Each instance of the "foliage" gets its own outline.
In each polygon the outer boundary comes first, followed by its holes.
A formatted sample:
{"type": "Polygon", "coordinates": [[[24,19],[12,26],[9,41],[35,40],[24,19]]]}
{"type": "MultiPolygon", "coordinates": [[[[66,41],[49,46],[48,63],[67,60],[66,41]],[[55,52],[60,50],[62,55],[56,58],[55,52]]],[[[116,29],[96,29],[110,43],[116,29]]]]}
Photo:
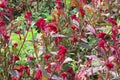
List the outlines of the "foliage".
{"type": "Polygon", "coordinates": [[[120,39],[119,41],[120,27],[120,13],[119,9],[120,4],[119,4],[118,0],[90,0],[92,1],[86,0],[29,0],[26,1],[22,0],[2,0],[0,4],[0,79],[7,80],[109,80],[120,79],[120,58],[119,60],[120,54],[119,47],[120,39]]]}

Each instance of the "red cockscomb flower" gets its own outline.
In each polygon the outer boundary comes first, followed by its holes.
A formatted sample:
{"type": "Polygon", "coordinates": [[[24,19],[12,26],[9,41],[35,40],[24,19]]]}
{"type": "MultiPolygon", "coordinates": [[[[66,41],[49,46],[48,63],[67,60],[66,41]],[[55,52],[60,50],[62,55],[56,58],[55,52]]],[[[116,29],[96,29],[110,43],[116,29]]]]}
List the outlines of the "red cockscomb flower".
{"type": "Polygon", "coordinates": [[[5,21],[0,21],[0,27],[3,26],[7,25],[6,24],[5,21]]]}
{"type": "Polygon", "coordinates": [[[118,33],[118,29],[114,29],[113,27],[112,32],[111,36],[112,38],[116,43],[117,38],[118,37],[116,37],[118,33]]]}
{"type": "Polygon", "coordinates": [[[77,38],[73,36],[72,39],[72,44],[76,43],[78,40],[77,38]]]}
{"type": "Polygon", "coordinates": [[[5,8],[7,5],[7,1],[6,0],[2,0],[0,4],[1,9],[2,8],[5,8]]]}
{"type": "MultiPolygon", "coordinates": [[[[7,27],[3,26],[1,27],[0,28],[0,36],[1,34],[4,38],[4,41],[7,42],[9,41],[10,37],[7,32],[6,29],[6,28],[7,27]]],[[[2,23],[2,25],[3,25],[3,24],[2,23]]]]}
{"type": "Polygon", "coordinates": [[[67,48],[66,48],[62,45],[60,46],[59,47],[58,55],[65,55],[67,52],[67,48]]]}
{"type": "Polygon", "coordinates": [[[113,27],[112,32],[112,34],[117,35],[118,31],[118,29],[114,29],[113,27]]]}
{"type": "Polygon", "coordinates": [[[80,8],[79,11],[82,17],[84,17],[85,13],[85,12],[83,8],[80,8]]]}
{"type": "Polygon", "coordinates": [[[37,70],[35,74],[35,79],[40,80],[42,80],[42,71],[41,70],[37,70]]]}
{"type": "Polygon", "coordinates": [[[61,2],[62,4],[62,0],[56,0],[56,1],[57,6],[55,7],[59,10],[62,9],[61,2]]]}
{"type": "Polygon", "coordinates": [[[62,76],[62,80],[68,80],[68,76],[67,72],[64,72],[60,75],[62,76]]]}
{"type": "Polygon", "coordinates": [[[0,12],[0,18],[2,16],[2,12],[0,12]]]}
{"type": "Polygon", "coordinates": [[[77,30],[77,27],[73,25],[71,27],[74,32],[77,30]]]}
{"type": "Polygon", "coordinates": [[[26,12],[24,16],[24,17],[27,21],[29,25],[30,24],[32,23],[32,13],[30,12],[26,12]]]}
{"type": "Polygon", "coordinates": [[[98,38],[100,38],[104,39],[106,35],[106,33],[102,32],[101,32],[98,34],[98,38]]]}
{"type": "Polygon", "coordinates": [[[56,45],[57,45],[62,41],[62,37],[55,37],[54,40],[56,45]]]}
{"type": "Polygon", "coordinates": [[[65,48],[65,47],[61,45],[60,47],[59,45],[59,50],[57,54],[58,60],[59,61],[63,61],[67,52],[67,48],[65,48]]]}
{"type": "Polygon", "coordinates": [[[62,2],[62,0],[56,0],[57,5],[58,4],[61,4],[62,2]]]}
{"type": "Polygon", "coordinates": [[[114,66],[115,65],[111,62],[106,62],[106,66],[110,71],[114,66]]]}
{"type": "Polygon", "coordinates": [[[98,47],[102,48],[102,50],[103,48],[105,52],[106,51],[105,44],[107,43],[103,38],[102,40],[98,42],[98,47]]]}
{"type": "Polygon", "coordinates": [[[103,48],[105,45],[106,41],[102,39],[102,40],[98,42],[98,46],[103,48]]]}
{"type": "Polygon", "coordinates": [[[46,70],[49,74],[50,73],[52,72],[51,68],[51,64],[49,62],[46,69],[46,70]]]}
{"type": "Polygon", "coordinates": [[[24,16],[24,18],[29,19],[32,17],[32,13],[30,12],[26,12],[24,16]]]}
{"type": "Polygon", "coordinates": [[[44,54],[43,57],[44,58],[48,61],[48,59],[52,56],[49,54],[44,54]]]}
{"type": "Polygon", "coordinates": [[[113,18],[108,18],[108,21],[114,25],[117,25],[116,19],[115,21],[113,18]]]}
{"type": "Polygon", "coordinates": [[[0,27],[0,33],[2,36],[7,35],[7,32],[5,27],[0,27]]]}
{"type": "Polygon", "coordinates": [[[77,18],[76,14],[73,14],[71,17],[72,21],[73,19],[76,20],[77,20],[77,18]]]}
{"type": "Polygon", "coordinates": [[[53,24],[53,23],[49,23],[45,25],[44,28],[45,33],[50,34],[52,32],[53,33],[57,33],[58,31],[56,25],[53,24]]]}
{"type": "Polygon", "coordinates": [[[58,10],[62,9],[62,6],[61,5],[57,5],[56,7],[58,10]]]}
{"type": "Polygon", "coordinates": [[[14,78],[14,77],[10,80],[18,80],[18,78],[14,78]]]}
{"type": "Polygon", "coordinates": [[[4,35],[4,38],[6,42],[8,42],[10,38],[10,36],[6,35],[4,35]]]}
{"type": "Polygon", "coordinates": [[[38,28],[42,30],[44,30],[44,26],[46,25],[46,21],[42,18],[41,18],[37,20],[35,24],[37,27],[38,28]]]}

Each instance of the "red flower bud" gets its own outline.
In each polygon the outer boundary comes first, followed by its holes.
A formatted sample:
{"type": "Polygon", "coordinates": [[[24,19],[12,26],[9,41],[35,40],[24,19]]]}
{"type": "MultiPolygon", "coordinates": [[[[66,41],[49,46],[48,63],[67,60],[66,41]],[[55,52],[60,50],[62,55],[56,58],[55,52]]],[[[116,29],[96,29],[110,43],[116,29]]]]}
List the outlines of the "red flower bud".
{"type": "Polygon", "coordinates": [[[105,45],[106,41],[102,39],[103,40],[99,41],[98,46],[103,48],[105,45]]]}
{"type": "Polygon", "coordinates": [[[44,58],[48,61],[48,59],[52,56],[49,54],[44,54],[43,57],[44,58]]]}
{"type": "Polygon", "coordinates": [[[73,44],[77,42],[79,40],[75,37],[72,37],[72,42],[73,44]]]}
{"type": "Polygon", "coordinates": [[[106,66],[110,71],[114,66],[112,62],[106,62],[106,66]]]}
{"type": "Polygon", "coordinates": [[[0,21],[0,27],[3,26],[7,25],[6,24],[5,21],[0,21]]]}
{"type": "Polygon", "coordinates": [[[62,41],[62,37],[55,37],[54,40],[56,45],[57,45],[62,41]]]}
{"type": "Polygon", "coordinates": [[[112,34],[117,35],[118,31],[118,29],[112,29],[112,34]]]}
{"type": "Polygon", "coordinates": [[[28,56],[27,59],[29,61],[33,60],[33,56],[28,56]]]}
{"type": "Polygon", "coordinates": [[[98,38],[100,38],[104,39],[106,35],[106,33],[102,32],[101,32],[98,34],[98,38]]]}
{"type": "Polygon", "coordinates": [[[64,72],[60,75],[62,75],[62,80],[67,80],[68,76],[69,75],[65,72],[64,72]]]}
{"type": "Polygon", "coordinates": [[[11,80],[18,80],[18,79],[13,77],[11,80]]]}
{"type": "Polygon", "coordinates": [[[77,27],[73,25],[72,27],[71,25],[72,30],[75,31],[77,30],[77,27]]]}
{"type": "Polygon", "coordinates": [[[13,46],[15,49],[18,45],[18,43],[14,43],[13,46]]]}
{"type": "Polygon", "coordinates": [[[113,18],[108,18],[108,21],[114,25],[117,25],[116,19],[115,21],[113,18]]]}
{"type": "Polygon", "coordinates": [[[30,75],[30,68],[27,66],[25,66],[26,73],[29,75],[30,75]]]}
{"type": "Polygon", "coordinates": [[[85,12],[83,8],[80,8],[79,11],[82,17],[84,17],[85,13],[85,12]]]}
{"type": "Polygon", "coordinates": [[[46,69],[48,73],[51,73],[51,64],[48,63],[47,68],[46,69]]]}
{"type": "Polygon", "coordinates": [[[60,47],[59,45],[59,50],[58,55],[65,55],[67,52],[67,48],[65,48],[65,47],[61,45],[60,47]]]}
{"type": "Polygon", "coordinates": [[[52,33],[50,32],[57,33],[58,31],[56,25],[53,24],[53,23],[49,23],[44,26],[44,31],[48,34],[52,33]]]}
{"type": "Polygon", "coordinates": [[[1,9],[2,8],[5,8],[7,5],[7,1],[6,0],[2,0],[0,4],[1,9]]]}
{"type": "Polygon", "coordinates": [[[105,46],[106,42],[103,38],[102,40],[98,42],[98,47],[100,47],[105,50],[103,51],[107,51],[106,50],[105,46]]]}
{"type": "Polygon", "coordinates": [[[28,24],[31,24],[32,22],[32,13],[30,12],[26,12],[24,16],[24,17],[27,21],[28,24]]]}
{"type": "Polygon", "coordinates": [[[14,53],[12,57],[14,61],[15,63],[18,59],[19,61],[19,57],[15,54],[14,53]]]}
{"type": "Polygon", "coordinates": [[[72,21],[73,19],[76,20],[77,20],[77,18],[76,14],[73,14],[71,17],[72,21]]]}
{"type": "Polygon", "coordinates": [[[41,70],[37,70],[35,74],[35,78],[38,80],[42,80],[42,71],[41,70]]]}
{"type": "Polygon", "coordinates": [[[2,17],[2,12],[0,12],[0,17],[2,17]]]}
{"type": "Polygon", "coordinates": [[[30,12],[26,12],[24,16],[24,18],[29,19],[32,17],[32,13],[30,12]]]}

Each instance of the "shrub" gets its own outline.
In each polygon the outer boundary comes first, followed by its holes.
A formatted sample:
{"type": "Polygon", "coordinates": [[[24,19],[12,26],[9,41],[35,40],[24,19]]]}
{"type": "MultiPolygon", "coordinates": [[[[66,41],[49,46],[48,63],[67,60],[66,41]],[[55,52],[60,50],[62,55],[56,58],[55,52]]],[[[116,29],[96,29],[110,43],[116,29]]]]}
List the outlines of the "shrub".
{"type": "MultiPolygon", "coordinates": [[[[120,58],[119,45],[119,31],[120,27],[119,12],[120,14],[119,7],[119,2],[116,0],[93,0],[89,1],[83,0],[57,0],[51,5],[56,5],[52,8],[49,4],[49,15],[45,10],[44,16],[38,14],[43,14],[38,12],[42,6],[41,2],[37,3],[36,7],[37,7],[38,11],[37,9],[35,13],[35,8],[29,5],[28,10],[23,11],[24,15],[22,13],[16,18],[14,14],[14,8],[10,7],[11,2],[7,2],[6,0],[2,0],[0,4],[0,79],[9,80],[92,80],[97,80],[95,79],[102,80],[106,80],[119,79],[120,69],[120,61],[119,56],[120,58]]],[[[50,0],[46,1],[41,1],[44,3],[48,3],[52,1],[50,0]]],[[[46,7],[42,8],[43,10],[47,8],[46,7]]]]}

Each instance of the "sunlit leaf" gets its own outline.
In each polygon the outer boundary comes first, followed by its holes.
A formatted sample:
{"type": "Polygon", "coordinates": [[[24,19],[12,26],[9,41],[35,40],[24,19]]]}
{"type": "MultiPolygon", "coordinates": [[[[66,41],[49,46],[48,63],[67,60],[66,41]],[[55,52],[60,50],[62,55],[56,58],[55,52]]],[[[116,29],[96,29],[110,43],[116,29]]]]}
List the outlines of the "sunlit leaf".
{"type": "Polygon", "coordinates": [[[73,25],[75,25],[79,30],[79,22],[78,21],[73,19],[73,25]]]}
{"type": "Polygon", "coordinates": [[[10,69],[9,74],[11,74],[11,76],[19,78],[19,72],[16,70],[11,70],[10,69]]]}
{"type": "Polygon", "coordinates": [[[100,70],[104,70],[106,68],[102,66],[97,66],[99,67],[90,67],[90,68],[86,70],[86,74],[90,76],[91,75],[99,71],[100,70]]]}
{"type": "Polygon", "coordinates": [[[65,59],[63,63],[63,64],[73,61],[73,59],[69,57],[65,59]]]}
{"type": "Polygon", "coordinates": [[[91,46],[85,43],[81,43],[81,47],[89,49],[93,48],[91,46]]]}
{"type": "Polygon", "coordinates": [[[53,75],[52,78],[54,80],[62,80],[62,78],[58,77],[55,75],[53,75]]]}
{"type": "Polygon", "coordinates": [[[51,34],[52,37],[67,37],[65,35],[59,34],[51,34]]]}
{"type": "Polygon", "coordinates": [[[91,25],[87,25],[86,27],[88,31],[89,31],[94,34],[96,34],[95,27],[94,29],[91,25]]]}
{"type": "Polygon", "coordinates": [[[38,67],[42,72],[45,78],[45,79],[50,77],[50,76],[44,68],[39,64],[38,67]]]}
{"type": "Polygon", "coordinates": [[[81,38],[82,41],[86,43],[88,42],[86,38],[81,38]]]}

